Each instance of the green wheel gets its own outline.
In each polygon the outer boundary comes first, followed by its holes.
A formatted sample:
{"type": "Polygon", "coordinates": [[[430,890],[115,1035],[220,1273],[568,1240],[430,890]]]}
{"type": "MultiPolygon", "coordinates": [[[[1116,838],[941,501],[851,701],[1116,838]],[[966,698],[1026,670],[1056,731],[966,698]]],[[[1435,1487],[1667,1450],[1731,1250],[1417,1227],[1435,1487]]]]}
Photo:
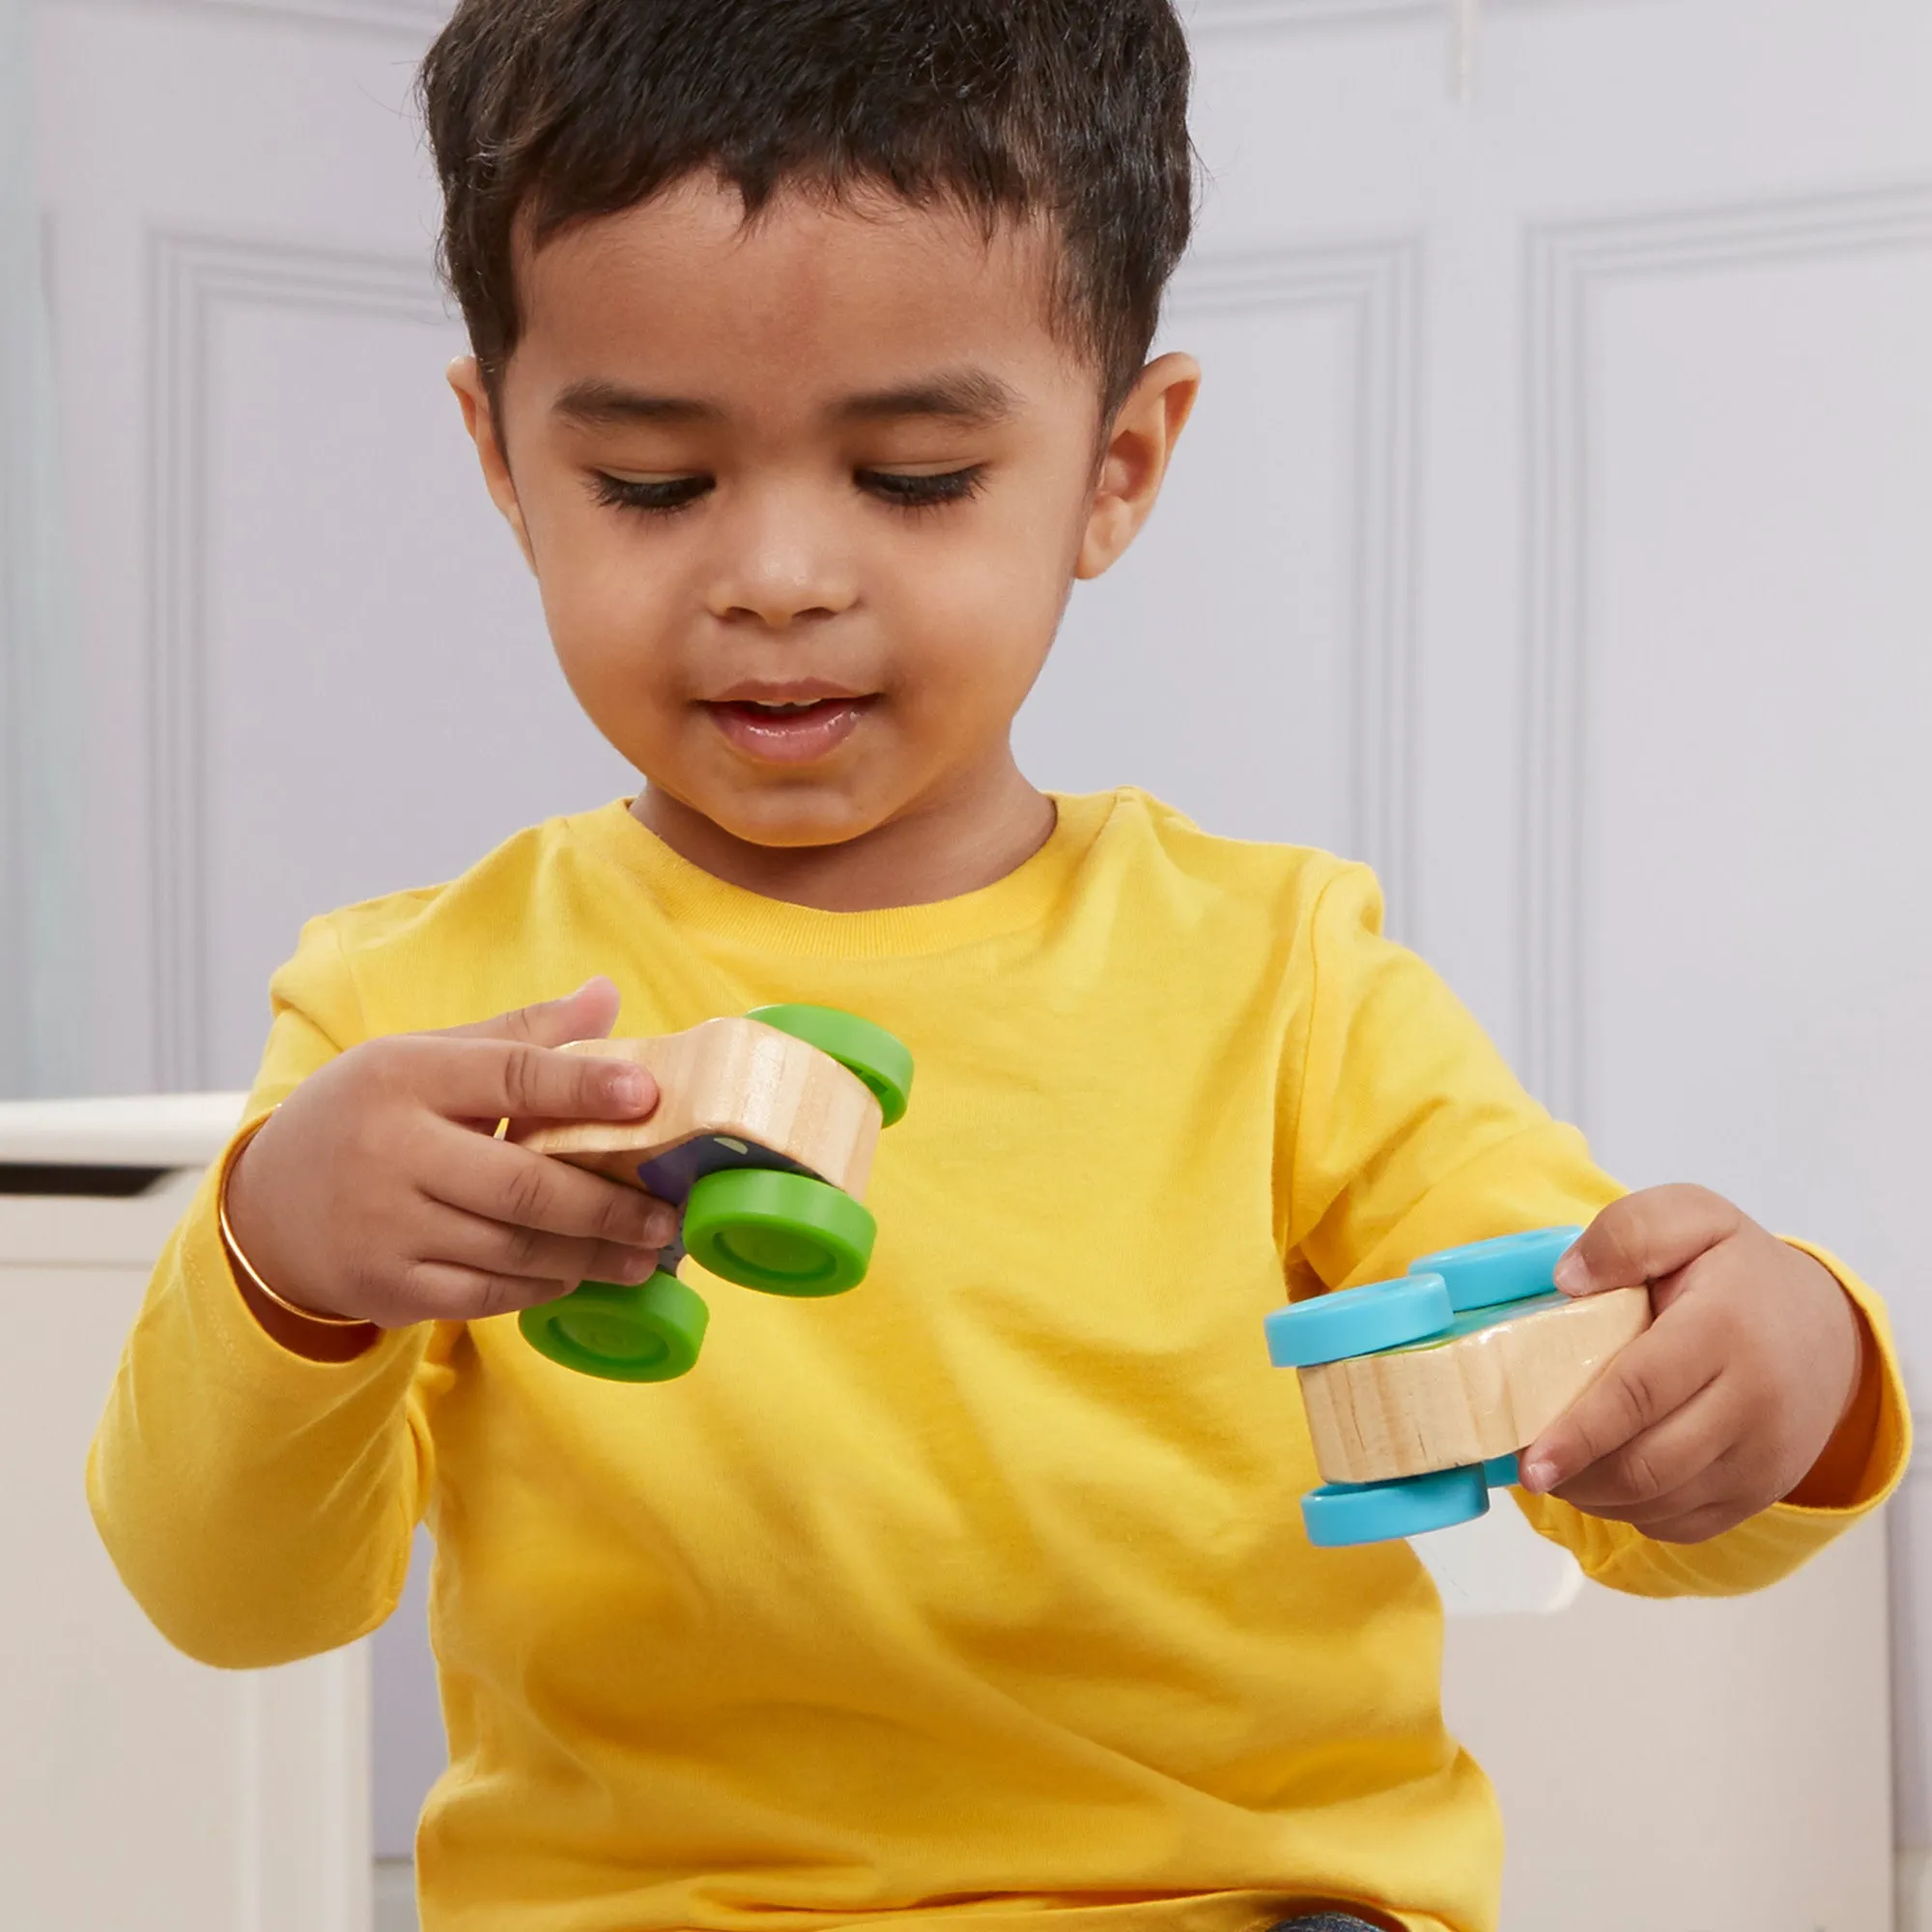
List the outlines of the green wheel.
{"type": "Polygon", "coordinates": [[[885,1029],[839,1009],[810,1005],[795,1004],[759,1007],[746,1015],[813,1045],[853,1072],[879,1099],[886,1126],[895,1123],[906,1112],[914,1069],[912,1056],[904,1044],[885,1029]]]}
{"type": "Polygon", "coordinates": [[[641,1285],[619,1285],[586,1281],[565,1297],[522,1311],[518,1324],[530,1345],[556,1364],[582,1374],[615,1381],[639,1382],[668,1380],[686,1375],[697,1360],[708,1321],[708,1310],[702,1298],[669,1272],[660,1269],[641,1285]]]}
{"type": "Polygon", "coordinates": [[[876,1233],[876,1222],[863,1205],[830,1183],[806,1175],[766,1169],[735,1169],[716,1172],[696,1181],[686,1204],[683,1237],[689,1251],[711,1272],[740,1285],[772,1293],[805,1297],[836,1294],[856,1286],[866,1276],[876,1233]]]}

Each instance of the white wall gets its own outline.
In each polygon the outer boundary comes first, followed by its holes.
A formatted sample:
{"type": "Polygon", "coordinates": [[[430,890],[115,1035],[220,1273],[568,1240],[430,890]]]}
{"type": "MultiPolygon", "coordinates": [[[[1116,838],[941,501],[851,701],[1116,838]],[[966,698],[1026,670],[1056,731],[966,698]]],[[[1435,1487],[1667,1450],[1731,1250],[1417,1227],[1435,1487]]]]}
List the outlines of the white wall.
{"type": "MultiPolygon", "coordinates": [[[[1899,0],[1492,0],[1473,100],[1448,89],[1444,8],[1397,0],[1199,0],[1200,138],[1214,183],[1167,333],[1206,355],[1209,382],[1162,518],[1116,578],[1082,593],[1021,736],[1031,770],[1059,785],[1147,782],[1225,832],[1331,843],[1383,868],[1397,928],[1438,961],[1541,1091],[1631,1179],[1706,1179],[1770,1220],[1834,1243],[1890,1292],[1916,1379],[1932,1371],[1932,1294],[1915,1275],[1910,1212],[1931,1030],[1915,996],[1927,917],[1921,829],[1932,817],[1923,639],[1932,631],[1932,9],[1899,0]]],[[[450,872],[513,826],[625,788],[549,664],[533,596],[483,497],[438,370],[461,340],[429,278],[433,196],[403,98],[434,10],[378,0],[43,0],[37,95],[86,737],[68,803],[84,816],[93,931],[89,1078],[101,1089],[244,1080],[262,1032],[265,980],[307,910],[450,872]]],[[[1923,1742],[1932,1719],[1932,1505],[1920,1487],[1899,1520],[1901,1831],[1932,1845],[1923,1742]]],[[[399,1628],[376,1663],[394,1765],[422,1725],[400,1692],[415,1638],[399,1628]]]]}

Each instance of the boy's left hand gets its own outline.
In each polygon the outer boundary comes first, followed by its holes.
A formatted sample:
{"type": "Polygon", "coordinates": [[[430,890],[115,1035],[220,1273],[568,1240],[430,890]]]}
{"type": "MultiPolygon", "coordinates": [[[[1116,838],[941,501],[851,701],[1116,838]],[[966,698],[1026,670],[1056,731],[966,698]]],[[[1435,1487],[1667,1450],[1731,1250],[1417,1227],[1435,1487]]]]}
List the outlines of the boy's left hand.
{"type": "Polygon", "coordinates": [[[1863,1320],[1836,1279],[1819,1262],[1771,1236],[1725,1200],[1700,1187],[1672,1184],[1634,1193],[1604,1209],[1558,1266],[1557,1286],[1572,1295],[1649,1283],[1656,1320],[1520,1458],[1525,1489],[1552,1492],[1589,1514],[1628,1522],[1654,1539],[1696,1543],[1725,1531],[1800,1488],[1845,1421],[1861,1385],[1868,1343],[1863,1320]]]}

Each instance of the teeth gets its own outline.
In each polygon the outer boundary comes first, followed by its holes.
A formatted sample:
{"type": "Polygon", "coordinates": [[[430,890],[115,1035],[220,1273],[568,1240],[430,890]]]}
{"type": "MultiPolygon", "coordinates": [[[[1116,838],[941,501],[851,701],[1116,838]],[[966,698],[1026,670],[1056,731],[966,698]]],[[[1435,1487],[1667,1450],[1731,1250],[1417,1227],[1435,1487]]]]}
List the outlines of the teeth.
{"type": "Polygon", "coordinates": [[[813,708],[822,700],[807,700],[782,703],[767,703],[751,701],[753,708],[763,712],[778,714],[788,714],[813,708]]]}

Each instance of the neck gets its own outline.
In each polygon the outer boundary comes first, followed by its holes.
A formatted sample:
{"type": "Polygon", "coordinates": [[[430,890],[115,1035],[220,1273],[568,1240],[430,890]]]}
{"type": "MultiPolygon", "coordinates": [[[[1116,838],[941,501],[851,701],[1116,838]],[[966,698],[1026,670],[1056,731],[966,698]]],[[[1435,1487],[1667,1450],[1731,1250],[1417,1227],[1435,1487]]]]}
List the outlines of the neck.
{"type": "Polygon", "coordinates": [[[1027,781],[1007,752],[995,767],[920,803],[864,834],[837,843],[794,846],[763,845],[740,838],[649,781],[631,807],[632,814],[680,856],[724,882],[778,900],[828,911],[866,911],[936,902],[980,889],[1008,875],[1039,850],[1053,832],[1056,816],[1053,802],[1027,781]]]}

